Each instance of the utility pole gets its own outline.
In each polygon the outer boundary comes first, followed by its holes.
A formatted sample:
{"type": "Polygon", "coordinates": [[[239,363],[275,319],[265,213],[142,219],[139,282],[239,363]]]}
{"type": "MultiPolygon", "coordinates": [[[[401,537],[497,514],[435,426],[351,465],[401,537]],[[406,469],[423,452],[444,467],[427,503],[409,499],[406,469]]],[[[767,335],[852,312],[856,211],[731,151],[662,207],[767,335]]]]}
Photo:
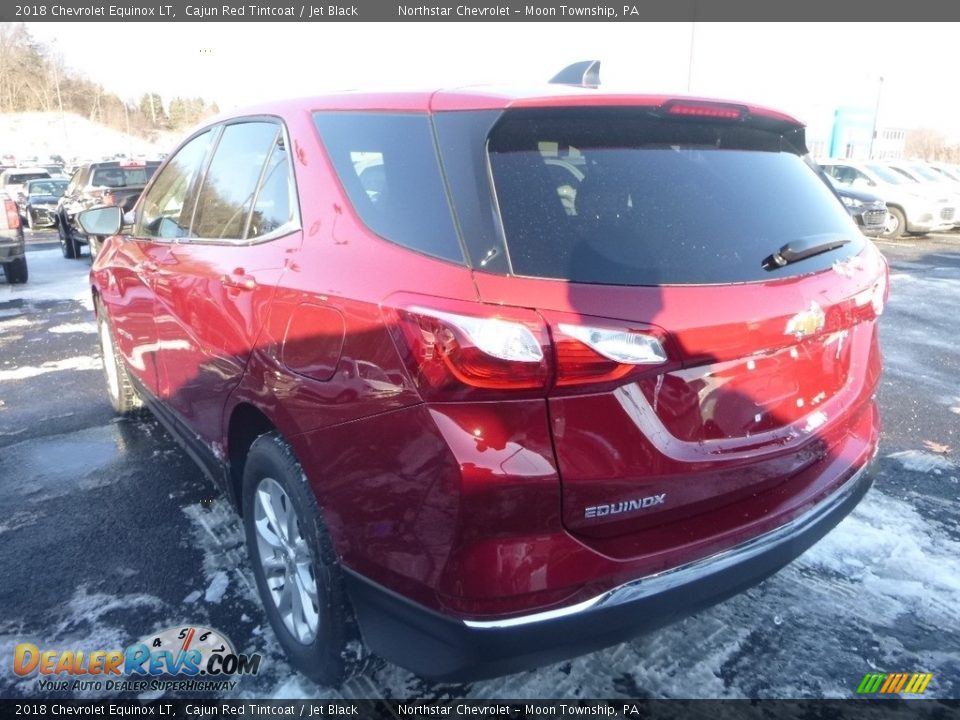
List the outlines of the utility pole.
{"type": "Polygon", "coordinates": [[[691,93],[692,83],[692,77],[694,56],[695,34],[696,22],[692,20],[690,30],[689,54],[688,63],[687,93],[691,93]]]}
{"type": "Polygon", "coordinates": [[[878,117],[884,79],[881,75],[879,79],[876,101],[873,116],[873,122],[869,148],[868,159],[873,160],[874,158],[874,146],[877,134],[878,122],[878,117]]]}

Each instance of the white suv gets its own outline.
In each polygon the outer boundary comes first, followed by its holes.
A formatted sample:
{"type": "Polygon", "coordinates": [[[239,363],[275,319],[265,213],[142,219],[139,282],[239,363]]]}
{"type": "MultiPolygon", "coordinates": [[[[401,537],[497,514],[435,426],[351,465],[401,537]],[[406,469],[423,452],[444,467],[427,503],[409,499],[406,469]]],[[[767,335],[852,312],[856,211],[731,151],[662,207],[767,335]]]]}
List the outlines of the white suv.
{"type": "Polygon", "coordinates": [[[948,193],[937,193],[879,162],[865,162],[832,159],[819,161],[820,166],[841,185],[872,191],[885,200],[888,208],[887,225],[881,237],[898,238],[906,232],[923,233],[952,228],[957,209],[948,193]]]}

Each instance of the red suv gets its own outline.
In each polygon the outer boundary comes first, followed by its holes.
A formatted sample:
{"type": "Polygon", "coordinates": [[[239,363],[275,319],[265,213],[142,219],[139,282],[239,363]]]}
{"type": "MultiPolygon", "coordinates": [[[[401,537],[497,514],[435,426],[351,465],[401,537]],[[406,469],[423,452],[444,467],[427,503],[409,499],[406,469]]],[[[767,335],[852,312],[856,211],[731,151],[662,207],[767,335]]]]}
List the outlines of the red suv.
{"type": "Polygon", "coordinates": [[[874,394],[881,369],[877,322],[887,291],[887,265],[807,159],[803,126],[790,116],[761,107],[696,99],[605,93],[594,88],[547,86],[534,94],[488,89],[327,96],[270,104],[210,122],[173,151],[122,224],[118,207],[87,211],[80,219],[87,233],[112,236],[92,266],[92,285],[111,401],[120,413],[146,404],[236,503],[243,518],[253,568],[268,617],[295,667],[323,683],[341,678],[356,636],[379,655],[433,679],[497,675],[608,646],[729,597],[788,564],[841,520],[867,492],[880,426],[874,394]]]}

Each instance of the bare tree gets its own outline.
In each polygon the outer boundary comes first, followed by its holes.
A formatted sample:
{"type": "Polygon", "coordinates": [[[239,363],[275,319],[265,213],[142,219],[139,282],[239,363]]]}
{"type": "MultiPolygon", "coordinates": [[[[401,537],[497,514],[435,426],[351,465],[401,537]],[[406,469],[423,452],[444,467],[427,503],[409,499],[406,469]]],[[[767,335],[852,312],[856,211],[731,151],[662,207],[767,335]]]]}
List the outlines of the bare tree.
{"type": "Polygon", "coordinates": [[[948,149],[945,136],[937,130],[926,128],[909,130],[906,137],[904,150],[906,158],[928,160],[945,160],[948,154],[948,149]]]}

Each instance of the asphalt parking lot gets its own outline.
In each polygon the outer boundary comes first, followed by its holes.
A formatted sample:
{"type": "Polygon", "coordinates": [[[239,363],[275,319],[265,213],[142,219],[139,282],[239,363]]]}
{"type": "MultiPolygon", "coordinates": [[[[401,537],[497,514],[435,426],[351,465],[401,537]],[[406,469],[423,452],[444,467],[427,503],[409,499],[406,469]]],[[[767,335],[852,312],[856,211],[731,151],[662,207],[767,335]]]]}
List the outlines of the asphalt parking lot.
{"type": "Polygon", "coordinates": [[[960,698],[960,232],[878,244],[891,264],[891,297],[881,325],[886,366],[880,394],[884,426],[876,486],[857,510],[824,540],[783,571],[748,592],[676,625],[602,652],[530,672],[462,686],[433,685],[380,661],[340,688],[320,688],[297,675],[286,664],[258,603],[238,523],[229,507],[161,427],[151,419],[116,420],[106,400],[86,279],[88,260],[65,260],[49,234],[30,237],[30,283],[13,288],[0,279],[0,578],[0,696],[38,697],[37,679],[15,677],[9,661],[18,642],[59,649],[114,649],[168,627],[188,623],[220,629],[244,652],[264,654],[261,672],[223,693],[225,697],[540,698],[631,697],[635,698],[850,697],[866,672],[932,672],[926,696],[960,698]]]}

